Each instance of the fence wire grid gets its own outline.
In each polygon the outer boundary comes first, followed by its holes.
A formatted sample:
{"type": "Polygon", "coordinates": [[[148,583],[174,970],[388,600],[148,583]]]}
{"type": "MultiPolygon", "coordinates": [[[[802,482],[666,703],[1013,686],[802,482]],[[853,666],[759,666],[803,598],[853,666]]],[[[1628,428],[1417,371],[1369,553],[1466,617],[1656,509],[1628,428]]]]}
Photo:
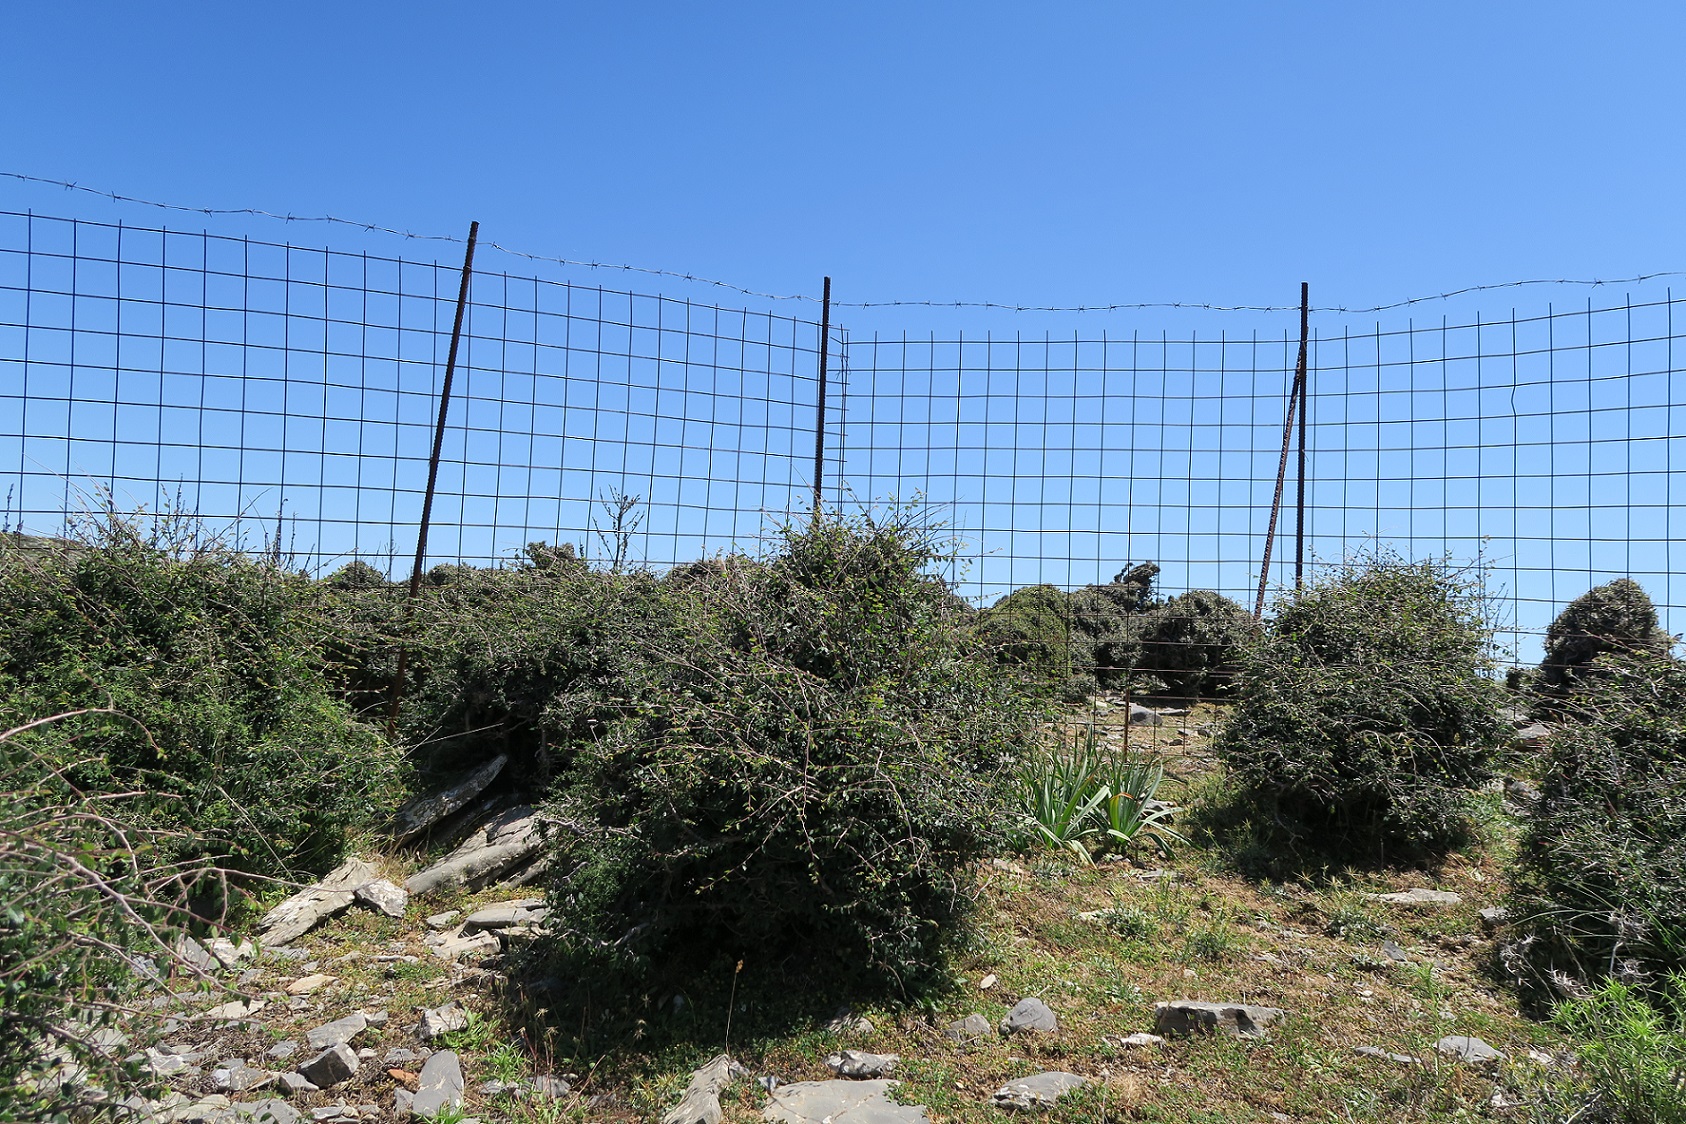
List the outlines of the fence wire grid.
{"type": "MultiPolygon", "coordinates": [[[[630,496],[633,558],[659,569],[727,549],[759,550],[777,525],[811,510],[819,425],[825,504],[846,507],[921,499],[963,544],[949,579],[980,605],[1027,584],[1102,584],[1135,562],[1157,562],[1161,594],[1212,588],[1250,607],[1257,588],[1299,341],[1297,312],[1234,314],[1206,334],[1130,325],[1031,330],[1036,312],[1005,313],[1002,327],[893,329],[872,302],[836,305],[823,341],[818,307],[760,309],[618,290],[545,275],[475,269],[437,479],[428,563],[505,564],[529,542],[571,543],[591,558],[613,551],[612,512],[630,496]],[[821,346],[828,360],[824,416],[819,417],[821,346]]],[[[190,512],[249,549],[278,551],[314,574],[357,558],[402,577],[414,550],[462,263],[0,210],[0,489],[7,529],[53,536],[106,497],[120,510],[190,512]]],[[[1686,492],[1680,331],[1672,288],[1640,298],[1605,290],[1501,316],[1316,314],[1309,334],[1303,542],[1312,571],[1370,546],[1481,566],[1515,659],[1537,661],[1544,627],[1576,595],[1619,576],[1642,583],[1671,632],[1686,628],[1686,607],[1674,589],[1686,492]]],[[[1293,580],[1295,482],[1291,472],[1272,565],[1272,585],[1293,580]]]]}

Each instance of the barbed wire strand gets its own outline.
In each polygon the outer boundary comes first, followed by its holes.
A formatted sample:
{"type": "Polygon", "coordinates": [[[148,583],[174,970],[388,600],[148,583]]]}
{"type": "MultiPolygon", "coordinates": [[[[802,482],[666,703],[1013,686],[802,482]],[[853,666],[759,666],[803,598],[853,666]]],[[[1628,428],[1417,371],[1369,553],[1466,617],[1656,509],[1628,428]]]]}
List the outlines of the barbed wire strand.
{"type": "MultiPolygon", "coordinates": [[[[1299,305],[1219,304],[1181,301],[1123,302],[1089,305],[1030,304],[979,300],[905,299],[857,302],[833,301],[832,307],[863,309],[900,308],[967,309],[1030,313],[1098,313],[1162,309],[1219,312],[1298,313],[1299,305]]],[[[413,240],[463,244],[462,236],[420,233],[329,215],[312,216],[273,212],[258,208],[211,208],[160,202],[89,187],[78,183],[0,170],[0,177],[94,195],[117,202],[206,216],[238,216],[265,218],[288,223],[317,223],[342,225],[370,233],[380,233],[413,240]]],[[[1533,286],[1560,285],[1595,287],[1638,284],[1663,278],[1686,277],[1686,271],[1660,271],[1628,277],[1604,279],[1538,278],[1474,285],[1367,307],[1336,305],[1311,307],[1310,312],[1346,315],[1379,313],[1472,294],[1533,286]]],[[[518,250],[493,241],[484,243],[485,247],[520,259],[577,268],[628,273],[665,278],[717,288],[761,300],[819,303],[819,298],[808,294],[775,294],[685,272],[633,265],[564,258],[518,250]]]]}

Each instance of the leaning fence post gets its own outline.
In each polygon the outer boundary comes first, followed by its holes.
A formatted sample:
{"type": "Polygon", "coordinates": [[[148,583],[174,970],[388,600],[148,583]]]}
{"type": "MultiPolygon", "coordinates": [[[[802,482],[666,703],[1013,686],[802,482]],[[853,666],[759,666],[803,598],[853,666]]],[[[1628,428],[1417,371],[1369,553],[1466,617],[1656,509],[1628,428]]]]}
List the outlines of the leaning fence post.
{"type": "MultiPolygon", "coordinates": [[[[1307,362],[1307,341],[1309,321],[1309,284],[1302,281],[1300,343],[1295,374],[1288,397],[1281,454],[1262,557],[1260,578],[1254,614],[1254,620],[1262,619],[1272,550],[1283,494],[1288,458],[1293,438],[1296,407],[1303,396],[1307,362]]],[[[1303,523],[1303,432],[1302,428],[1302,471],[1301,519],[1303,523]]]]}
{"type": "MultiPolygon", "coordinates": [[[[418,596],[425,557],[427,540],[451,392],[469,289],[479,222],[473,221],[470,228],[461,276],[447,363],[441,390],[439,409],[418,531],[418,539],[406,600],[406,607],[418,596]]],[[[389,739],[395,736],[407,670],[407,645],[401,632],[399,638],[396,667],[391,686],[387,730],[389,739]]]]}
{"type": "Polygon", "coordinates": [[[817,408],[815,427],[815,447],[813,489],[814,493],[813,512],[816,518],[821,514],[823,499],[824,457],[824,434],[827,386],[831,289],[831,279],[828,275],[823,282],[822,315],[819,342],[817,408]]]}

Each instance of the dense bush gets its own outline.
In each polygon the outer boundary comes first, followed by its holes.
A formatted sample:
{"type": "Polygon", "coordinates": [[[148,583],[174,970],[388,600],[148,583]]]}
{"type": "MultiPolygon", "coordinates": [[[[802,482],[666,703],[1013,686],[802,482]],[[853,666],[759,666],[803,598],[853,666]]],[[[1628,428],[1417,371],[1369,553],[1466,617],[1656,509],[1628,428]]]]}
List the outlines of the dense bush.
{"type": "Polygon", "coordinates": [[[1641,986],[1665,973],[1686,971],[1686,663],[1659,655],[1608,657],[1600,659],[1605,673],[1580,688],[1577,708],[1584,720],[1553,733],[1540,779],[1540,797],[1529,811],[1513,877],[1511,910],[1517,926],[1511,961],[1530,996],[1548,1000],[1604,975],[1641,986]]]}
{"type": "Polygon", "coordinates": [[[1012,681],[975,644],[953,596],[928,570],[937,559],[929,532],[901,517],[885,522],[824,517],[785,533],[781,551],[764,562],[690,571],[660,588],[672,627],[652,637],[630,675],[628,711],[577,752],[572,781],[550,809],[558,824],[558,916],[567,920],[558,951],[579,986],[631,990],[684,982],[713,963],[742,960],[752,976],[791,972],[913,992],[941,979],[945,952],[966,926],[973,862],[1000,847],[1007,822],[1000,803],[1006,760],[1026,742],[1029,713],[1012,681]]]}
{"type": "Polygon", "coordinates": [[[1625,577],[1594,588],[1574,600],[1553,620],[1546,633],[1544,655],[1535,684],[1549,710],[1586,680],[1596,676],[1598,657],[1608,654],[1667,652],[1671,639],[1659,628],[1656,610],[1641,585],[1625,577]]]}
{"type": "Polygon", "coordinates": [[[1259,643],[1247,649],[1236,676],[1233,711],[1215,740],[1215,749],[1233,772],[1241,809],[1261,832],[1292,849],[1311,849],[1350,861],[1384,861],[1435,852],[1453,842],[1465,827],[1465,795],[1487,779],[1491,756],[1502,741],[1501,688],[1491,679],[1490,643],[1477,590],[1443,567],[1382,556],[1353,563],[1294,594],[1280,607],[1259,643]]]}
{"type": "Polygon", "coordinates": [[[31,744],[77,790],[95,794],[136,790],[145,794],[131,806],[136,825],[169,833],[164,848],[171,859],[209,858],[237,871],[266,876],[321,870],[337,858],[348,829],[371,819],[390,794],[397,761],[378,733],[355,719],[322,674],[322,641],[329,629],[314,607],[312,582],[271,565],[166,536],[169,528],[108,518],[90,527],[77,550],[0,553],[0,727],[16,726],[47,715],[85,709],[120,711],[83,714],[45,728],[31,744]]]}
{"type": "Polygon", "coordinates": [[[1230,599],[1212,591],[1194,590],[1155,605],[1137,618],[1135,633],[1140,649],[1135,661],[1142,670],[1146,692],[1175,698],[1192,699],[1226,690],[1245,646],[1258,636],[1259,628],[1249,612],[1230,599]]]}
{"type": "MultiPolygon", "coordinates": [[[[509,781],[542,791],[570,762],[576,745],[599,736],[625,710],[631,667],[643,660],[662,605],[654,577],[643,571],[617,573],[590,569],[569,550],[534,544],[513,565],[497,568],[438,566],[427,573],[419,598],[410,605],[375,587],[341,597],[369,607],[372,620],[382,612],[393,614],[409,648],[407,688],[398,729],[418,770],[448,774],[502,753],[510,754],[509,781]]],[[[391,648],[375,647],[366,677],[379,688],[374,700],[384,709],[391,648]]]]}

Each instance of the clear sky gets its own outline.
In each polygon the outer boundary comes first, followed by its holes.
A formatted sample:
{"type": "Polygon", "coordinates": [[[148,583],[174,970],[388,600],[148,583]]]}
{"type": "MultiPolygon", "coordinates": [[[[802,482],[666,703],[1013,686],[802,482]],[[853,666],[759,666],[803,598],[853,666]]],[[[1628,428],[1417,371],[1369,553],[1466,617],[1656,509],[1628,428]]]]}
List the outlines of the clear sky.
{"type": "MultiPolygon", "coordinates": [[[[1357,308],[1525,279],[1616,279],[1686,270],[1686,7],[1683,3],[899,3],[387,4],[37,4],[8,10],[0,53],[0,170],[185,206],[335,216],[457,238],[477,219],[484,239],[537,255],[717,278],[762,293],[815,295],[829,274],[850,339],[849,481],[876,499],[922,486],[981,537],[981,588],[1104,580],[1126,560],[1163,560],[1169,590],[1210,584],[1242,599],[1255,581],[1296,315],[1167,311],[1075,315],[847,307],[854,302],[1293,305],[1307,280],[1315,307],[1357,308]]],[[[1320,315],[1315,322],[1311,534],[1326,558],[1365,538],[1468,557],[1485,538],[1525,631],[1594,582],[1633,572],[1686,629],[1686,594],[1669,589],[1686,558],[1686,347],[1678,275],[1635,287],[1506,290],[1381,315],[1320,315]]],[[[58,285],[47,257],[20,257],[23,242],[51,231],[10,221],[0,236],[0,361],[82,378],[48,406],[0,389],[0,472],[98,477],[127,455],[135,481],[235,480],[233,507],[329,514],[328,484],[344,484],[349,504],[387,488],[388,553],[400,557],[413,497],[392,498],[425,456],[439,334],[435,308],[415,357],[397,342],[390,370],[328,341],[327,315],[282,330],[280,353],[180,357],[208,322],[131,363],[120,340],[107,361],[85,311],[78,359],[48,297],[23,308],[22,294],[58,285]],[[403,396],[388,421],[344,440],[391,443],[382,485],[336,469],[329,425],[362,418],[377,395],[403,396]],[[249,393],[278,395],[281,438],[263,431],[249,393]]],[[[641,326],[626,329],[610,398],[522,408],[507,396],[580,390],[579,350],[541,372],[548,323],[514,324],[497,302],[526,300],[507,281],[477,287],[469,388],[445,471],[463,524],[471,496],[501,505],[468,557],[503,557],[537,525],[583,533],[581,515],[608,486],[644,495],[671,562],[718,543],[709,518],[786,504],[762,488],[777,459],[787,492],[803,483],[811,411],[812,304],[764,301],[617,271],[548,268],[487,252],[479,267],[750,307],[733,330],[782,340],[757,351],[766,401],[720,411],[752,363],[746,350],[639,359],[641,326]]],[[[0,209],[454,262],[461,248],[271,219],[172,214],[0,176],[0,209]]],[[[112,337],[148,332],[143,298],[112,337]]],[[[426,283],[451,290],[449,263],[426,283]]]]}
{"type": "MultiPolygon", "coordinates": [[[[1292,304],[1302,278],[1323,303],[1357,306],[1522,277],[1626,277],[1686,262],[1686,6],[1677,2],[1141,3],[898,3],[29,4],[8,9],[0,79],[0,166],[176,203],[343,215],[416,231],[458,233],[479,218],[489,238],[538,253],[670,268],[777,292],[816,290],[822,273],[835,277],[839,299],[982,299],[1039,304],[1169,301],[1292,304]]],[[[52,208],[55,193],[0,182],[0,204],[52,208]]]]}

